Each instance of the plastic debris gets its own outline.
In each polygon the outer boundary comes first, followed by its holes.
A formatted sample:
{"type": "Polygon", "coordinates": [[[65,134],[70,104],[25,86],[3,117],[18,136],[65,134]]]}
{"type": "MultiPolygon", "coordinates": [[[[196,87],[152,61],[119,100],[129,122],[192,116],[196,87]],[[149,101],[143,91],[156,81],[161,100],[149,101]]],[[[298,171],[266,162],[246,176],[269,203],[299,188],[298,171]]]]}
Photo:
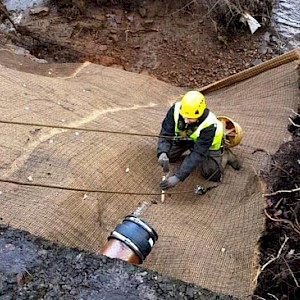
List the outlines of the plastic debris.
{"type": "Polygon", "coordinates": [[[290,259],[294,256],[295,252],[295,251],[296,250],[292,249],[286,254],[286,258],[290,259]]]}
{"type": "Polygon", "coordinates": [[[246,12],[242,14],[240,18],[240,21],[245,24],[247,23],[249,27],[252,34],[261,26],[257,20],[248,13],[246,12]]]}
{"type": "Polygon", "coordinates": [[[127,16],[128,21],[133,22],[134,18],[133,15],[128,15],[130,16],[127,16]]]}
{"type": "Polygon", "coordinates": [[[37,8],[33,8],[29,10],[29,14],[32,15],[36,15],[45,16],[49,14],[49,8],[47,7],[35,7],[37,8]]]}
{"type": "Polygon", "coordinates": [[[129,172],[129,168],[127,167],[125,171],[127,174],[129,172]]]}
{"type": "Polygon", "coordinates": [[[32,182],[33,180],[32,176],[29,176],[27,177],[28,181],[32,182]]]}

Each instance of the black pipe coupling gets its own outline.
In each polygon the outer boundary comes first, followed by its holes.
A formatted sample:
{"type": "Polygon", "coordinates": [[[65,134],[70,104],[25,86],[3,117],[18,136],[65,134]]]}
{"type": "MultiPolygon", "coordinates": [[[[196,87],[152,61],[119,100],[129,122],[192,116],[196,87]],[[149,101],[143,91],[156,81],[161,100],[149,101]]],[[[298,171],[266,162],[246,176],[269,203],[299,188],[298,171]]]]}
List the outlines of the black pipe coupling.
{"type": "Polygon", "coordinates": [[[122,223],[117,225],[115,229],[108,238],[108,240],[113,238],[119,240],[124,243],[132,250],[137,254],[139,258],[141,263],[143,262],[151,251],[153,246],[157,240],[158,236],[154,229],[148,224],[144,221],[138,218],[133,215],[129,215],[124,218],[122,223]]]}

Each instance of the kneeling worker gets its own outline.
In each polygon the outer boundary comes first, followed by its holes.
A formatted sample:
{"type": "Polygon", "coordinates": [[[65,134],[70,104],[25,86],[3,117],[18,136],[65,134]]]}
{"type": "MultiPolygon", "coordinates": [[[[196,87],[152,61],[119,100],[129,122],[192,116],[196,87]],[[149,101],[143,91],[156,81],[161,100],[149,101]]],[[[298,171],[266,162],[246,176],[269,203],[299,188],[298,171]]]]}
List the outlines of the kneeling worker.
{"type": "Polygon", "coordinates": [[[240,163],[237,158],[229,149],[225,148],[222,153],[222,145],[224,134],[223,123],[206,107],[206,103],[204,95],[197,91],[189,91],[184,95],[180,101],[173,104],[167,113],[162,123],[157,149],[158,162],[162,166],[165,161],[174,162],[183,159],[182,163],[173,176],[164,180],[159,184],[162,190],[173,187],[180,181],[184,181],[190,174],[195,167],[199,165],[201,175],[206,179],[212,181],[220,181],[223,169],[228,162],[234,169],[240,169],[240,163]],[[190,153],[183,158],[184,153],[190,153]]]}

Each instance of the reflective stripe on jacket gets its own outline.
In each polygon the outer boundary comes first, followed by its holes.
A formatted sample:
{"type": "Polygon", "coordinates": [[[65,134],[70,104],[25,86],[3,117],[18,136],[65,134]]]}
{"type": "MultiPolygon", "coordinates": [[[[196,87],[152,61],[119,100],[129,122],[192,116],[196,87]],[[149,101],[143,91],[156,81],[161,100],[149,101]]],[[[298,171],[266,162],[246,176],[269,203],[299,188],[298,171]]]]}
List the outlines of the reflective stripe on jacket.
{"type": "MultiPolygon", "coordinates": [[[[209,149],[210,150],[218,150],[220,149],[223,137],[223,126],[222,124],[211,111],[208,115],[206,118],[198,127],[189,137],[195,142],[200,135],[201,131],[202,130],[207,127],[214,124],[216,125],[216,129],[214,138],[212,144],[209,149]]],[[[180,112],[179,114],[180,110],[181,103],[177,102],[176,104],[175,102],[174,113],[175,129],[175,133],[176,137],[178,135],[180,131],[178,127],[178,123],[180,112]]]]}

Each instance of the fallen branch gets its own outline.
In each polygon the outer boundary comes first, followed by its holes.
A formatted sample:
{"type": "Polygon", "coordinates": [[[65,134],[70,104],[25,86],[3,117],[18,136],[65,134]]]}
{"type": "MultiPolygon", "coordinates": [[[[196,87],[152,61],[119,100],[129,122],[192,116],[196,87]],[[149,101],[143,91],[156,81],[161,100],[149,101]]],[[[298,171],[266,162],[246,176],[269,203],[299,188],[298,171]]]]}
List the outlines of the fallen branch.
{"type": "Polygon", "coordinates": [[[292,123],[292,125],[296,127],[300,127],[300,125],[299,125],[294,122],[293,121],[289,116],[288,120],[292,123]]]}
{"type": "Polygon", "coordinates": [[[296,112],[292,109],[291,108],[292,113],[293,113],[298,116],[300,116],[300,114],[296,112]]]}
{"type": "Polygon", "coordinates": [[[266,209],[264,209],[264,212],[269,219],[276,222],[282,222],[288,224],[300,235],[300,228],[297,227],[299,226],[297,226],[291,221],[286,219],[276,218],[271,217],[268,213],[266,209]]]}
{"type": "Polygon", "coordinates": [[[17,32],[17,28],[14,22],[10,16],[7,10],[6,6],[1,3],[0,4],[0,12],[4,17],[5,18],[9,20],[9,21],[12,25],[17,32]]]}
{"type": "Polygon", "coordinates": [[[131,33],[133,34],[141,32],[141,33],[154,32],[159,32],[159,30],[157,29],[152,29],[142,28],[144,29],[130,30],[126,30],[126,31],[131,33]]]}
{"type": "Polygon", "coordinates": [[[168,16],[172,16],[172,15],[177,13],[183,10],[187,7],[194,3],[194,0],[191,1],[179,9],[167,15],[168,16]]]}
{"type": "Polygon", "coordinates": [[[268,194],[263,194],[263,198],[264,197],[274,196],[281,193],[291,193],[300,191],[300,188],[295,188],[297,189],[285,190],[279,190],[275,192],[268,194]]]}
{"type": "Polygon", "coordinates": [[[272,258],[263,265],[258,271],[254,279],[254,282],[257,283],[257,280],[260,275],[265,268],[270,264],[279,258],[280,258],[280,256],[282,252],[285,245],[289,239],[289,237],[285,236],[285,239],[280,248],[276,256],[272,258]]]}
{"type": "Polygon", "coordinates": [[[275,300],[279,300],[276,296],[270,293],[268,293],[266,294],[274,298],[275,300]]]}
{"type": "Polygon", "coordinates": [[[286,265],[287,265],[287,267],[295,283],[298,288],[300,287],[300,286],[295,276],[286,260],[284,260],[286,265]]]}
{"type": "Polygon", "coordinates": [[[276,203],[275,208],[276,209],[277,209],[279,205],[280,205],[284,198],[282,198],[276,203]]]}
{"type": "Polygon", "coordinates": [[[285,245],[289,239],[289,237],[285,236],[285,239],[280,248],[276,256],[276,257],[271,258],[270,260],[261,267],[261,271],[262,271],[270,264],[279,258],[280,258],[280,256],[282,252],[285,245]]]}
{"type": "Polygon", "coordinates": [[[257,295],[254,295],[255,299],[256,300],[268,300],[257,295]]]}
{"type": "Polygon", "coordinates": [[[297,227],[300,229],[300,224],[297,217],[297,213],[292,209],[291,209],[294,214],[296,226],[297,227]]]}

